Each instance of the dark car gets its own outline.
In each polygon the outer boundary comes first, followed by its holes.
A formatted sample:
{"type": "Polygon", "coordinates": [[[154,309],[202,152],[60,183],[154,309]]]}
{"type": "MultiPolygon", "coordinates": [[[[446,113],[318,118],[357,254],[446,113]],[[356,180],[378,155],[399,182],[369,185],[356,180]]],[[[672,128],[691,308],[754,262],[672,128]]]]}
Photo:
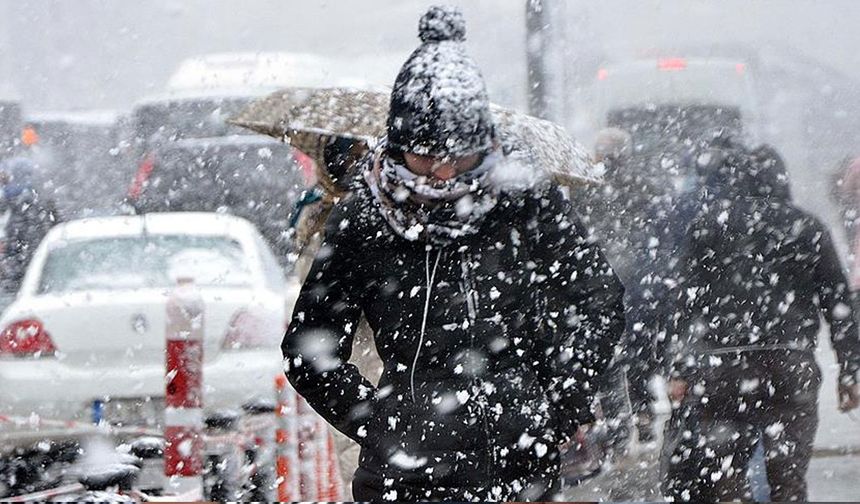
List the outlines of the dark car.
{"type": "Polygon", "coordinates": [[[752,70],[744,61],[722,58],[672,58],[634,60],[603,67],[598,72],[595,84],[595,100],[602,125],[624,129],[631,134],[634,146],[634,165],[640,174],[657,193],[669,195],[684,190],[694,167],[691,161],[698,147],[718,133],[739,136],[756,134],[759,112],[752,70]]]}
{"type": "Polygon", "coordinates": [[[98,111],[80,112],[41,113],[27,116],[23,124],[35,135],[36,143],[32,145],[30,155],[39,165],[40,191],[54,201],[64,219],[116,212],[116,201],[121,198],[128,178],[119,165],[116,117],[114,113],[98,111]]]}
{"type": "Polygon", "coordinates": [[[655,195],[673,195],[686,190],[691,178],[696,176],[695,165],[697,154],[716,135],[727,135],[731,137],[742,137],[744,133],[744,124],[741,110],[737,106],[689,104],[685,105],[634,106],[609,110],[606,116],[606,125],[624,130],[631,134],[634,147],[631,166],[635,169],[643,182],[642,190],[653,191],[655,195]]]}
{"type": "Polygon", "coordinates": [[[125,172],[126,180],[130,180],[140,168],[143,161],[158,148],[171,142],[185,139],[217,137],[252,134],[248,130],[227,124],[226,119],[237,113],[257,98],[258,94],[251,92],[219,92],[202,90],[198,92],[176,93],[146,99],[137,103],[128,114],[121,117],[118,123],[120,143],[119,148],[122,168],[125,172]]]}
{"type": "Polygon", "coordinates": [[[248,130],[230,125],[225,120],[238,113],[259,96],[255,93],[222,93],[202,91],[194,94],[174,94],[145,100],[136,104],[128,118],[125,126],[127,135],[138,155],[144,154],[167,142],[192,138],[206,138],[252,134],[248,130]]]}
{"type": "Polygon", "coordinates": [[[8,156],[12,154],[12,149],[21,131],[21,111],[20,104],[16,101],[0,98],[0,159],[8,156]]]}
{"type": "Polygon", "coordinates": [[[142,163],[128,191],[128,201],[138,213],[177,211],[205,211],[230,213],[247,219],[256,225],[272,247],[282,264],[287,264],[291,241],[287,235],[290,212],[305,186],[304,177],[288,145],[267,137],[249,135],[179,140],[164,144],[148,155],[142,163]]]}

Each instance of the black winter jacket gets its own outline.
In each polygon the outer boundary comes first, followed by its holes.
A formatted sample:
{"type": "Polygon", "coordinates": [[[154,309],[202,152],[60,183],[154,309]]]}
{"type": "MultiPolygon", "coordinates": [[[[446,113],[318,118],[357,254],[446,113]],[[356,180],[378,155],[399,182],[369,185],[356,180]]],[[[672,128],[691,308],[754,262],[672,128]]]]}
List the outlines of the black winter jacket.
{"type": "Polygon", "coordinates": [[[442,248],[399,238],[384,221],[364,185],[338,206],[327,223],[326,240],[301,291],[283,347],[289,381],[320,415],[362,446],[359,472],[381,490],[402,489],[397,498],[451,498],[506,499],[539,496],[530,485],[552,484],[558,477],[557,444],[573,434],[577,425],[589,420],[594,378],[606,368],[624,326],[623,288],[597,246],[585,238],[585,232],[561,193],[554,190],[543,196],[503,196],[476,235],[442,248]],[[348,362],[355,332],[362,311],[371,326],[385,370],[376,389],[348,362]]]}
{"type": "Polygon", "coordinates": [[[17,292],[31,258],[36,249],[51,228],[59,222],[59,215],[53,202],[42,198],[35,191],[29,190],[7,203],[10,213],[5,228],[5,248],[3,252],[2,271],[2,288],[8,292],[17,292]]]}
{"type": "Polygon", "coordinates": [[[819,221],[783,199],[750,196],[716,198],[706,204],[689,229],[685,260],[679,276],[681,307],[678,329],[680,347],[673,348],[674,375],[689,375],[702,365],[701,359],[713,354],[766,349],[786,349],[815,350],[821,317],[830,325],[832,344],[840,364],[842,380],[854,382],[860,365],[860,344],[852,296],[829,232],[819,221]]]}

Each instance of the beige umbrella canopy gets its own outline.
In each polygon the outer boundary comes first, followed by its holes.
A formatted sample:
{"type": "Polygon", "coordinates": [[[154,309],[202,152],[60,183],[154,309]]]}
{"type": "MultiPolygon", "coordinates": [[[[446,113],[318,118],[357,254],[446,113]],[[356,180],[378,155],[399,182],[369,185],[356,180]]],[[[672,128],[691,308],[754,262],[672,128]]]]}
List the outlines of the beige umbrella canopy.
{"type": "MultiPolygon", "coordinates": [[[[385,92],[335,88],[291,88],[276,92],[253,103],[245,110],[227,122],[264,134],[285,140],[312,158],[322,167],[322,150],[331,137],[353,138],[370,146],[384,135],[390,96],[385,92]]],[[[560,184],[571,186],[600,181],[600,176],[585,150],[571,138],[563,128],[551,122],[495,106],[493,112],[500,143],[507,156],[527,166],[536,168],[535,174],[550,177],[560,184]]]]}
{"type": "Polygon", "coordinates": [[[585,149],[570,136],[565,129],[555,123],[499,107],[493,107],[493,114],[499,139],[507,156],[519,161],[525,165],[537,168],[540,173],[535,176],[544,175],[562,185],[573,187],[578,185],[602,182],[602,176],[585,149]]]}
{"type": "Polygon", "coordinates": [[[286,141],[312,158],[318,165],[322,165],[322,151],[328,140],[334,137],[353,138],[368,145],[384,134],[388,103],[388,94],[375,91],[365,91],[342,88],[288,88],[271,94],[253,103],[236,116],[228,120],[229,123],[286,141]]]}

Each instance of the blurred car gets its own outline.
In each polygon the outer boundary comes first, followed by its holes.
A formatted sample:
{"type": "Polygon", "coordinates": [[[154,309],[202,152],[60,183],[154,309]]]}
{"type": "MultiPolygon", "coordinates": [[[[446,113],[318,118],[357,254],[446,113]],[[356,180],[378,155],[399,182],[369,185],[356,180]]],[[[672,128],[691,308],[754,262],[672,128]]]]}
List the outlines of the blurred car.
{"type": "Polygon", "coordinates": [[[758,104],[753,73],[744,61],[725,58],[697,58],[669,57],[667,58],[630,60],[606,65],[599,69],[596,76],[594,100],[602,118],[614,110],[651,107],[676,106],[680,107],[702,105],[738,109],[748,122],[758,116],[758,104]]]}
{"type": "Polygon", "coordinates": [[[116,113],[109,111],[90,110],[74,112],[47,112],[26,115],[24,124],[34,143],[30,148],[30,155],[39,165],[39,188],[42,195],[51,199],[57,206],[62,217],[66,219],[96,215],[115,211],[116,202],[122,197],[123,175],[117,169],[117,142],[116,113]]]}
{"type": "Polygon", "coordinates": [[[289,220],[294,205],[307,183],[301,168],[297,165],[291,148],[282,142],[263,136],[230,136],[217,138],[187,139],[164,144],[149,155],[140,166],[128,190],[128,200],[138,213],[185,211],[223,212],[243,217],[254,223],[272,247],[280,263],[285,264],[292,243],[287,235],[289,220]]]}
{"type": "Polygon", "coordinates": [[[598,70],[594,86],[594,100],[600,127],[616,127],[628,131],[633,139],[636,170],[654,190],[671,194],[682,190],[692,174],[693,164],[689,161],[694,151],[718,132],[735,136],[757,136],[759,109],[753,73],[744,61],[725,58],[671,58],[632,60],[604,66],[598,70]]]}
{"type": "Polygon", "coordinates": [[[254,90],[258,92],[269,92],[288,87],[353,87],[367,89],[390,88],[402,63],[402,56],[382,53],[359,55],[326,55],[292,52],[227,52],[203,54],[183,60],[168,80],[166,88],[172,92],[188,93],[204,90],[254,90]]]}
{"type": "Polygon", "coordinates": [[[4,98],[4,94],[0,93],[0,159],[10,156],[20,133],[21,129],[21,108],[20,104],[17,100],[9,98],[4,98]]]}
{"type": "Polygon", "coordinates": [[[85,219],[56,225],[37,249],[16,299],[0,319],[0,409],[4,414],[21,415],[36,413],[52,419],[88,419],[94,401],[101,401],[105,420],[125,424],[158,422],[164,394],[166,301],[178,277],[192,277],[205,303],[204,326],[204,404],[207,409],[236,408],[250,399],[271,397],[274,375],[283,372],[279,346],[299,289],[287,281],[266,242],[249,222],[233,216],[199,213],[163,214],[85,219]]]}
{"type": "Polygon", "coordinates": [[[315,54],[280,52],[228,52],[205,54],[189,58],[181,62],[168,80],[167,89],[174,91],[191,91],[205,89],[253,89],[273,91],[281,88],[294,86],[309,87],[329,87],[349,84],[336,79],[335,74],[337,67],[332,59],[315,54]]]}
{"type": "Polygon", "coordinates": [[[176,93],[147,99],[137,103],[132,111],[132,127],[135,135],[146,143],[193,138],[201,138],[252,133],[248,130],[227,124],[226,119],[239,112],[256,99],[264,95],[264,91],[238,90],[228,92],[219,90],[176,93]]]}
{"type": "Polygon", "coordinates": [[[241,111],[255,99],[265,94],[264,90],[246,90],[199,90],[173,93],[148,98],[136,103],[129,114],[121,120],[120,133],[123,154],[132,173],[146,157],[150,153],[160,147],[174,141],[195,138],[207,138],[237,135],[249,135],[254,134],[248,130],[227,124],[225,120],[241,111]]]}

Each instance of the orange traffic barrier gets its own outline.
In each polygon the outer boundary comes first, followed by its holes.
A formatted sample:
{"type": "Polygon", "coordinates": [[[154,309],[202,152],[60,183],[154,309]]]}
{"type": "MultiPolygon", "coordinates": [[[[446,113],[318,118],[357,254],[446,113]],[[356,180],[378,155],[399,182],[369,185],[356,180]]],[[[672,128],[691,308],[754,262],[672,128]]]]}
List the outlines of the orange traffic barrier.
{"type": "Polygon", "coordinates": [[[275,381],[277,394],[276,467],[278,480],[278,500],[282,502],[298,501],[311,502],[333,502],[344,501],[343,482],[340,474],[338,458],[334,438],[325,421],[292,389],[284,376],[279,374],[275,381]]]}
{"type": "Polygon", "coordinates": [[[298,415],[296,401],[296,396],[283,374],[279,374],[275,381],[277,396],[276,416],[277,420],[276,435],[276,461],[278,502],[292,502],[301,500],[298,455],[298,444],[297,421],[298,415]]]}

